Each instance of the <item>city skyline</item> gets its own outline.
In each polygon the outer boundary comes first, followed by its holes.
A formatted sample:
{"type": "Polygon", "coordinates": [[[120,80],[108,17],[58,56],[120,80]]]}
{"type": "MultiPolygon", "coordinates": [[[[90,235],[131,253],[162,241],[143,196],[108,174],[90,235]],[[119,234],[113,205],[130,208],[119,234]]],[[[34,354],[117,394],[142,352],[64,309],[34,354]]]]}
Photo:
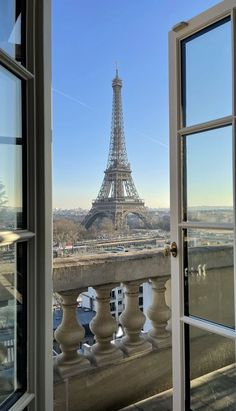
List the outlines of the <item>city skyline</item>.
{"type": "Polygon", "coordinates": [[[99,189],[106,165],[110,138],[112,95],[111,83],[115,70],[115,61],[118,61],[120,75],[124,83],[123,92],[124,125],[128,156],[138,191],[148,207],[169,207],[169,161],[168,100],[168,32],[175,23],[188,18],[219,2],[213,0],[201,1],[196,4],[190,4],[185,0],[177,3],[172,0],[161,4],[155,1],[146,6],[146,2],[130,0],[117,3],[104,0],[98,4],[93,0],[76,2],[72,0],[72,7],[68,8],[62,0],[53,3],[53,130],[54,208],[89,208],[99,189]],[[61,20],[59,16],[63,16],[63,30],[61,30],[61,20]]]}

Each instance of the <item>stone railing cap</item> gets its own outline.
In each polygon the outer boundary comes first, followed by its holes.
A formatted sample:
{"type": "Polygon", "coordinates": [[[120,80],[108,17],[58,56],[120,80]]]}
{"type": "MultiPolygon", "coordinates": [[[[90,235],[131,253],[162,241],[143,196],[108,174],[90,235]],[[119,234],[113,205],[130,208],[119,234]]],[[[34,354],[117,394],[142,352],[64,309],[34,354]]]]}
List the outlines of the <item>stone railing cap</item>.
{"type": "Polygon", "coordinates": [[[78,257],[58,258],[54,259],[53,270],[54,291],[58,291],[75,289],[79,289],[85,287],[106,284],[115,284],[129,280],[146,279],[159,276],[166,276],[170,275],[170,258],[165,256],[162,250],[144,250],[142,251],[118,253],[116,255],[110,254],[104,254],[78,257]]]}

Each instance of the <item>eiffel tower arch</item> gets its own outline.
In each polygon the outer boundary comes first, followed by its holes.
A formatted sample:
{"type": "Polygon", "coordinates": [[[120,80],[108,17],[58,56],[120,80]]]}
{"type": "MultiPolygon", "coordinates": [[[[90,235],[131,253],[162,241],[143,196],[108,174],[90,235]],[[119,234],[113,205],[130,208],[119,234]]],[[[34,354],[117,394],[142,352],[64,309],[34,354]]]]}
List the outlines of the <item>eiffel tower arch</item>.
{"type": "Polygon", "coordinates": [[[132,172],[128,160],[126,148],[123,122],[122,101],[121,95],[122,81],[118,75],[118,70],[116,70],[116,77],[112,80],[113,96],[112,121],[110,143],[108,160],[103,181],[100,190],[96,199],[92,202],[92,206],[90,210],[83,221],[83,225],[88,228],[92,225],[97,218],[106,217],[112,220],[116,229],[120,230],[124,227],[126,220],[128,214],[135,214],[142,220],[147,228],[151,228],[151,224],[147,214],[147,210],[144,202],[139,196],[132,178],[132,172]]]}

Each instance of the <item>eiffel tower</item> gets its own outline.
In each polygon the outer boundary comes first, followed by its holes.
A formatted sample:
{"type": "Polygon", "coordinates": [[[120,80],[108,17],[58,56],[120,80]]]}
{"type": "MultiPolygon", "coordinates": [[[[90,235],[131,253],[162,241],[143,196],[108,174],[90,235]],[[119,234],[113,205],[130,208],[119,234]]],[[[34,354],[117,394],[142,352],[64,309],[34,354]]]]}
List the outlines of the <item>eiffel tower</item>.
{"type": "Polygon", "coordinates": [[[113,96],[112,121],[109,153],[107,167],[105,171],[104,179],[96,200],[92,202],[92,207],[83,221],[83,225],[88,229],[98,217],[106,217],[112,220],[116,230],[121,230],[125,224],[127,215],[131,213],[137,215],[144,223],[146,227],[152,227],[147,216],[147,211],[144,202],[140,199],[132,178],[132,174],[126,151],[125,139],[123,121],[121,92],[122,82],[118,75],[118,69],[116,69],[116,77],[112,80],[113,96]]]}

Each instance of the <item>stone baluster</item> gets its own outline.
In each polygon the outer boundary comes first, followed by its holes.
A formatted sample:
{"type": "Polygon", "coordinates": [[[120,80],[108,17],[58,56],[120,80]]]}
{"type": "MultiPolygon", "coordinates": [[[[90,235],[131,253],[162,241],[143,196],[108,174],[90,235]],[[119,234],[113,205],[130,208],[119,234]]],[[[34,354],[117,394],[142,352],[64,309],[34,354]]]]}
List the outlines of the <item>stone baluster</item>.
{"type": "Polygon", "coordinates": [[[114,285],[106,285],[94,287],[96,292],[97,311],[95,316],[90,323],[90,327],[95,336],[96,342],[91,348],[91,353],[94,357],[97,365],[110,363],[123,357],[123,353],[112,342],[113,335],[117,330],[117,322],[112,316],[110,312],[110,294],[113,287],[114,289],[114,285]]]}
{"type": "Polygon", "coordinates": [[[120,322],[125,332],[125,336],[121,338],[120,346],[127,355],[130,355],[148,352],[152,350],[152,346],[149,342],[145,340],[141,334],[141,331],[145,322],[146,318],[142,311],[140,310],[139,305],[139,287],[142,282],[140,281],[135,281],[131,282],[124,282],[125,290],[125,309],[120,316],[120,322]]]}
{"type": "Polygon", "coordinates": [[[60,344],[60,348],[62,353],[58,355],[55,359],[55,366],[58,367],[59,373],[64,377],[70,376],[77,373],[80,370],[86,368],[90,366],[90,362],[83,355],[78,352],[78,350],[83,339],[85,334],[85,330],[78,322],[76,315],[77,302],[77,298],[80,292],[75,290],[74,291],[57,293],[61,296],[62,300],[63,315],[61,323],[57,329],[54,334],[56,341],[60,344]]]}
{"type": "Polygon", "coordinates": [[[171,344],[171,336],[170,332],[166,330],[166,328],[171,316],[171,309],[167,306],[165,298],[166,286],[165,286],[168,279],[165,277],[158,277],[151,280],[152,286],[152,292],[153,294],[152,303],[147,312],[147,314],[152,323],[153,328],[149,331],[148,336],[148,340],[151,341],[154,347],[159,348],[169,347],[171,344]]]}

